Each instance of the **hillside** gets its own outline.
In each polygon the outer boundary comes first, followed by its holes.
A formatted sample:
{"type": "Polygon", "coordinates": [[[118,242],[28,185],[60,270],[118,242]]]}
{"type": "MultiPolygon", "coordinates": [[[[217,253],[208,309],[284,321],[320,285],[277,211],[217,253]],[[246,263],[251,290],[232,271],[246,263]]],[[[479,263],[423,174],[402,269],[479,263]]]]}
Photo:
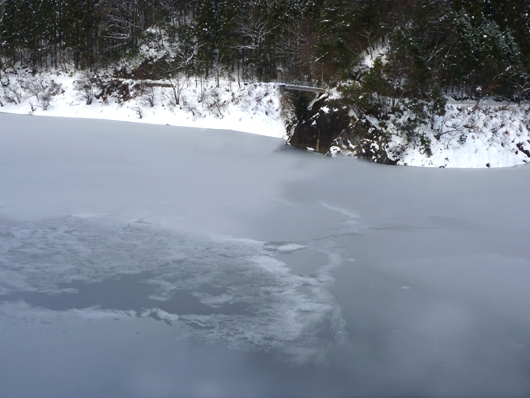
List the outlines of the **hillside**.
{"type": "Polygon", "coordinates": [[[278,89],[274,84],[253,82],[238,84],[228,79],[214,80],[184,78],[178,82],[174,81],[119,79],[108,76],[71,72],[43,72],[35,75],[19,70],[4,75],[0,89],[0,112],[18,113],[34,115],[110,119],[146,123],[234,130],[263,135],[281,137],[285,136],[285,127],[280,115],[280,99],[278,89]]]}

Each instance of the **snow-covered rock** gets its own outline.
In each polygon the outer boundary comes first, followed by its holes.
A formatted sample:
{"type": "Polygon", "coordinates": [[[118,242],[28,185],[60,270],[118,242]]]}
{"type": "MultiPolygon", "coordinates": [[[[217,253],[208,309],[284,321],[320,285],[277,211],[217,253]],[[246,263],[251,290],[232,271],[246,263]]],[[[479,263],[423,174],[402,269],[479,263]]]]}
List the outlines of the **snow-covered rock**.
{"type": "Polygon", "coordinates": [[[430,113],[426,110],[421,113],[421,118],[413,110],[411,105],[403,103],[399,109],[393,113],[368,111],[350,100],[323,96],[312,104],[297,126],[287,143],[300,148],[311,148],[315,151],[334,156],[345,154],[380,163],[429,167],[481,168],[496,167],[509,167],[530,162],[530,103],[501,103],[493,101],[469,102],[448,102],[442,115],[430,113]]]}

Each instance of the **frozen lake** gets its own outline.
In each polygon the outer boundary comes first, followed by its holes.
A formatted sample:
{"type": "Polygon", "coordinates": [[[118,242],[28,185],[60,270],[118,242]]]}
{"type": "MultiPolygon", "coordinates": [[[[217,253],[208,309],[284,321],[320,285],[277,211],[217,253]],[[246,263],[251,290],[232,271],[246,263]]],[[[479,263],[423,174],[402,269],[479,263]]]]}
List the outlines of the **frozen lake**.
{"type": "Polygon", "coordinates": [[[190,397],[206,398],[301,397],[528,397],[530,393],[530,168],[463,170],[381,166],[347,158],[330,158],[291,149],[278,139],[227,131],[153,126],[93,120],[46,118],[0,114],[0,394],[1,398],[190,397]]]}

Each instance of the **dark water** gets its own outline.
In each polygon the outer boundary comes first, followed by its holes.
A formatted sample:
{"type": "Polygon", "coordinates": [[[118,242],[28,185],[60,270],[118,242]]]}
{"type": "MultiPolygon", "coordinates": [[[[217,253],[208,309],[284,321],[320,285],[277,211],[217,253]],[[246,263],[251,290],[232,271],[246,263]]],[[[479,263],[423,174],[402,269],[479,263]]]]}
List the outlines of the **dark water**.
{"type": "Polygon", "coordinates": [[[94,121],[0,115],[0,397],[525,397],[530,395],[530,289],[529,168],[475,170],[423,169],[374,165],[350,159],[332,159],[287,148],[279,140],[236,133],[94,121]]]}

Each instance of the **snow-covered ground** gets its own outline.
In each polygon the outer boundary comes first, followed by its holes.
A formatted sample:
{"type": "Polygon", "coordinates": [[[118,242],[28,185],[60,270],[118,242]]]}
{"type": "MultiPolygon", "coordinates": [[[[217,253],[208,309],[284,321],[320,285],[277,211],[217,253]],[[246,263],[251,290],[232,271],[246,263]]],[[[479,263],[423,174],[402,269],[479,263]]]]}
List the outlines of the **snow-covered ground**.
{"type": "Polygon", "coordinates": [[[492,100],[479,102],[449,102],[446,107],[446,115],[434,118],[433,129],[426,125],[422,131],[430,142],[431,156],[427,156],[424,149],[421,145],[410,145],[403,135],[394,134],[392,138],[391,147],[406,147],[398,164],[413,166],[469,168],[508,167],[524,164],[530,162],[530,104],[501,103],[492,100]]]}
{"type": "MultiPolygon", "coordinates": [[[[87,87],[87,77],[81,73],[45,72],[34,75],[20,70],[17,74],[4,74],[1,79],[0,96],[0,112],[53,116],[103,119],[189,127],[228,129],[274,137],[284,137],[285,127],[280,115],[280,96],[278,86],[272,83],[261,83],[239,82],[226,78],[216,79],[202,80],[182,77],[171,81],[137,81],[124,79],[118,82],[122,85],[109,95],[99,96],[102,90],[94,82],[87,87]],[[123,87],[127,87],[131,97],[124,96],[123,87]],[[91,104],[87,105],[87,100],[91,96],[91,104]]],[[[104,84],[112,79],[101,78],[104,84]]]]}

